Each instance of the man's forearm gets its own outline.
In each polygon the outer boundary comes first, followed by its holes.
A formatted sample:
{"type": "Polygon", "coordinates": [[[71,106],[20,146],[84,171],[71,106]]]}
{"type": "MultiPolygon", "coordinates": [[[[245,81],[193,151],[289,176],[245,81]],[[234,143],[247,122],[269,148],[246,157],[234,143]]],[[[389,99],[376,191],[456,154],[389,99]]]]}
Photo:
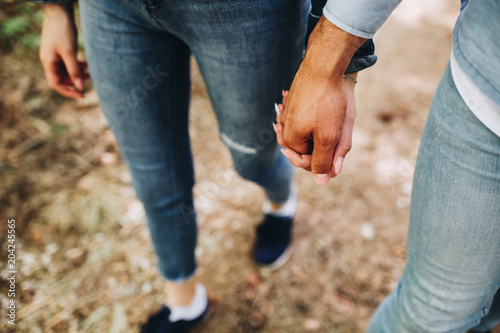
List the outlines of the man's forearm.
{"type": "Polygon", "coordinates": [[[350,62],[354,54],[358,49],[367,39],[355,36],[339,28],[330,22],[324,16],[323,15],[310,37],[306,54],[303,63],[307,68],[311,74],[319,77],[336,78],[342,77],[350,62]]]}
{"type": "MultiPolygon", "coordinates": [[[[346,74],[356,73],[372,66],[376,63],[377,57],[375,54],[375,47],[372,39],[369,39],[358,49],[351,60],[349,65],[346,71],[346,74]]],[[[323,10],[328,0],[311,0],[311,9],[310,14],[308,20],[308,24],[306,42],[306,46],[307,46],[310,34],[314,29],[319,20],[323,14],[323,10]]]]}

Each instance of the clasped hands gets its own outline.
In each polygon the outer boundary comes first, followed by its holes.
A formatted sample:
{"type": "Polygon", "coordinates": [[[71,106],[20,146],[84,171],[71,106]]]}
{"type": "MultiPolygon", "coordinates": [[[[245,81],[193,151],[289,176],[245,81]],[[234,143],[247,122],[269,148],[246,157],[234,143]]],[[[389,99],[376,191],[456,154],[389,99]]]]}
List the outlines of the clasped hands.
{"type": "MultiPolygon", "coordinates": [[[[366,39],[352,35],[334,25],[322,16],[310,36],[306,54],[299,68],[289,91],[283,93],[283,103],[278,105],[277,122],[274,126],[278,142],[283,148],[282,152],[291,162],[295,166],[312,172],[315,182],[319,185],[326,185],[330,179],[338,175],[341,171],[346,154],[350,151],[352,142],[352,134],[356,109],[354,93],[355,80],[346,80],[343,75],[357,49],[364,43],[366,39]]],[[[356,79],[357,73],[349,75],[356,79]]]]}
{"type": "Polygon", "coordinates": [[[273,126],[277,136],[278,143],[283,147],[282,152],[294,166],[303,168],[308,171],[312,171],[315,182],[319,185],[326,185],[330,178],[334,178],[341,172],[345,156],[350,151],[352,143],[352,134],[356,110],[354,91],[355,82],[341,78],[337,80],[315,80],[307,73],[307,69],[302,66],[298,73],[289,91],[283,91],[283,103],[277,105],[278,110],[276,122],[273,126]]]}

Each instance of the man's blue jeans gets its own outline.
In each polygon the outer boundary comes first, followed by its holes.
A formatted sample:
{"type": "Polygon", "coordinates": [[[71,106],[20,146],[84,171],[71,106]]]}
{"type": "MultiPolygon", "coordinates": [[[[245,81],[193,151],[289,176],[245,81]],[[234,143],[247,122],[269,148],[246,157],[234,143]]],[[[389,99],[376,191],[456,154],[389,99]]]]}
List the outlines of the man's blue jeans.
{"type": "Polygon", "coordinates": [[[262,186],[270,200],[277,203],[286,201],[289,196],[293,171],[288,161],[279,151],[271,124],[275,118],[273,104],[281,99],[281,89],[288,89],[302,58],[310,4],[308,0],[236,0],[232,1],[174,0],[80,0],[80,11],[85,48],[91,76],[103,110],[120,146],[123,157],[130,169],[137,196],[144,205],[161,273],[167,280],[182,281],[190,277],[196,269],[194,250],[196,243],[196,216],[193,206],[192,188],[194,184],[194,176],[188,129],[188,113],[190,93],[190,54],[194,55],[204,79],[218,120],[221,139],[230,149],[236,169],[241,176],[262,186]]]}
{"type": "Polygon", "coordinates": [[[378,308],[368,330],[371,333],[463,332],[475,326],[478,331],[487,330],[500,322],[500,296],[494,297],[500,285],[500,138],[484,126],[467,107],[457,90],[448,66],[445,72],[434,97],[421,142],[414,178],[407,250],[408,255],[405,269],[398,286],[378,308]],[[481,321],[493,302],[491,313],[481,321]]]}

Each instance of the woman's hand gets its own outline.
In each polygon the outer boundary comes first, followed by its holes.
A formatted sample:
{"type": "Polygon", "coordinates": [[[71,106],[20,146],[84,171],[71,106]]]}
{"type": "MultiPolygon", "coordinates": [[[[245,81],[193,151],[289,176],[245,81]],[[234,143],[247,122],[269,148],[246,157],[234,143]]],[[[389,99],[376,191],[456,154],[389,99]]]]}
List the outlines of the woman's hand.
{"type": "Polygon", "coordinates": [[[74,20],[73,5],[58,5],[48,4],[44,6],[44,18],[42,28],[40,52],[40,57],[45,73],[46,78],[50,88],[62,95],[71,98],[83,98],[83,91],[84,81],[90,77],[86,72],[87,65],[85,61],[78,61],[76,57],[77,51],[77,30],[74,20]]]}

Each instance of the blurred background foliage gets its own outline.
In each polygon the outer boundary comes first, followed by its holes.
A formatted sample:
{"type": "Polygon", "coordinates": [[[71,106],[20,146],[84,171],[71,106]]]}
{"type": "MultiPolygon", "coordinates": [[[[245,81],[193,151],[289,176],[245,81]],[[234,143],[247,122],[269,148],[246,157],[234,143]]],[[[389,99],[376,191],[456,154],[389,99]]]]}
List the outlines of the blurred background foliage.
{"type": "MultiPolygon", "coordinates": [[[[129,177],[120,159],[115,141],[99,108],[97,96],[88,85],[85,99],[69,100],[48,89],[38,54],[43,13],[42,5],[20,0],[1,0],[0,8],[0,220],[16,219],[16,255],[18,274],[16,297],[18,304],[18,321],[15,330],[2,321],[0,332],[95,331],[101,314],[107,314],[106,320],[123,316],[123,308],[118,304],[92,306],[99,297],[93,294],[98,276],[102,276],[103,264],[109,271],[113,248],[100,252],[94,238],[103,239],[101,232],[114,232],[120,229],[119,222],[123,223],[124,204],[133,196],[129,177]],[[93,256],[86,258],[90,248],[96,250],[93,256]],[[110,307],[109,313],[102,311],[110,307]],[[75,318],[68,322],[68,316],[75,318]]],[[[4,276],[0,276],[0,305],[6,304],[7,286],[4,276]]],[[[6,223],[0,223],[0,248],[4,250],[6,241],[6,223]]],[[[80,45],[79,59],[85,58],[80,45]]],[[[124,327],[113,324],[120,332],[124,327]]]]}
{"type": "Polygon", "coordinates": [[[0,4],[1,18],[2,21],[0,31],[0,45],[3,52],[13,51],[14,49],[28,53],[34,52],[36,54],[40,44],[40,29],[43,18],[43,10],[42,6],[19,0],[3,0],[0,4]]]}
{"type": "MultiPolygon", "coordinates": [[[[42,224],[45,217],[52,222],[45,225],[64,232],[73,226],[87,231],[87,226],[95,231],[111,217],[117,215],[110,207],[116,207],[112,199],[106,199],[106,195],[100,196],[99,186],[78,186],[82,178],[92,172],[101,164],[101,153],[114,152],[116,147],[111,135],[108,148],[98,143],[102,134],[108,130],[105,121],[97,108],[97,97],[90,91],[86,98],[75,102],[64,98],[48,90],[38,56],[43,10],[41,5],[19,0],[8,0],[0,3],[0,41],[2,57],[1,61],[0,124],[1,133],[0,146],[0,179],[3,185],[0,190],[0,204],[6,208],[0,214],[11,215],[15,212],[22,223],[28,224],[36,216],[38,225],[42,224]],[[87,194],[94,191],[98,198],[91,200],[87,194]],[[82,119],[88,119],[89,127],[81,126],[82,119]],[[94,126],[97,121],[101,126],[94,126]]],[[[79,58],[85,57],[80,51],[79,58]]],[[[85,184],[93,181],[85,180],[85,184]]]]}
{"type": "MultiPolygon", "coordinates": [[[[16,54],[31,57],[34,55],[37,56],[40,43],[40,32],[43,19],[43,6],[39,4],[29,2],[25,0],[3,0],[0,4],[0,47],[3,52],[11,52],[15,50],[16,54]]],[[[75,17],[78,23],[78,7],[75,5],[75,17]]],[[[79,50],[83,50],[83,45],[80,38],[78,42],[79,50]]]]}

